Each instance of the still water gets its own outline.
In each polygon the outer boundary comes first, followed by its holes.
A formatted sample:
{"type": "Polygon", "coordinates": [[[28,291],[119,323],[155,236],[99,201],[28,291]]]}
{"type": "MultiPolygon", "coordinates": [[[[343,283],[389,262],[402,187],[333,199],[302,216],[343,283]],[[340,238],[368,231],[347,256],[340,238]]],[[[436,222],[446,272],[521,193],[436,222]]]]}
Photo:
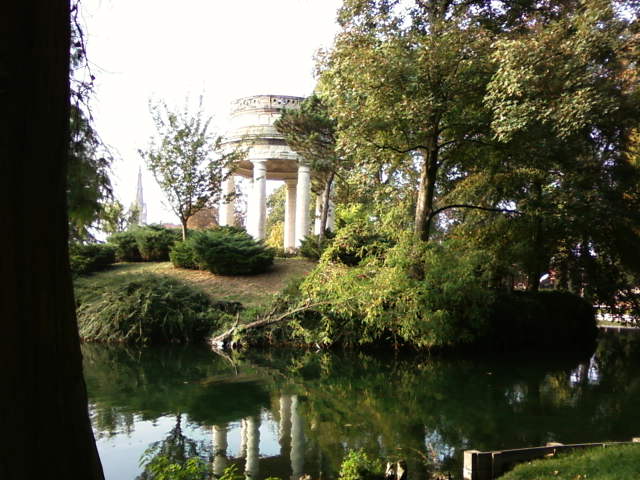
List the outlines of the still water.
{"type": "Polygon", "coordinates": [[[315,478],[334,479],[342,458],[348,449],[362,448],[382,458],[407,460],[411,479],[424,478],[428,469],[448,472],[460,479],[464,449],[482,450],[541,445],[552,440],[565,443],[629,439],[640,434],[640,336],[635,332],[602,334],[593,356],[559,355],[527,355],[488,357],[381,356],[377,355],[271,351],[224,358],[201,347],[171,347],[136,349],[120,346],[84,345],[83,350],[91,416],[107,480],[132,480],[144,473],[140,458],[147,452],[147,460],[161,454],[176,459],[197,455],[209,462],[216,475],[233,462],[250,478],[258,480],[272,476],[296,480],[305,472],[315,478]]]}

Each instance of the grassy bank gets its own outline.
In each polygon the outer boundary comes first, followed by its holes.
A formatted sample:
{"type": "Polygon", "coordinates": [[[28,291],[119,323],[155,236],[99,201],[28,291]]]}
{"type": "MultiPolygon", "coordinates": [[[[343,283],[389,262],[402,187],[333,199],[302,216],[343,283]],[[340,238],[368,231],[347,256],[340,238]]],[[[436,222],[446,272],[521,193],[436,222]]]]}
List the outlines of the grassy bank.
{"type": "Polygon", "coordinates": [[[635,480],[640,478],[640,444],[601,448],[595,448],[575,451],[567,454],[560,455],[556,458],[539,460],[519,465],[514,470],[499,478],[503,480],[539,480],[543,479],[566,480],[635,480]]]}
{"type": "Polygon", "coordinates": [[[121,282],[128,276],[142,274],[150,274],[174,278],[197,288],[215,301],[241,302],[244,307],[252,307],[262,305],[268,302],[273,294],[281,290],[290,280],[304,276],[313,268],[314,263],[305,259],[276,259],[270,271],[262,274],[249,276],[218,276],[205,271],[178,269],[174,268],[170,262],[146,263],[119,263],[105,271],[76,279],[75,288],[83,292],[98,291],[102,287],[108,285],[115,285],[121,282]]]}

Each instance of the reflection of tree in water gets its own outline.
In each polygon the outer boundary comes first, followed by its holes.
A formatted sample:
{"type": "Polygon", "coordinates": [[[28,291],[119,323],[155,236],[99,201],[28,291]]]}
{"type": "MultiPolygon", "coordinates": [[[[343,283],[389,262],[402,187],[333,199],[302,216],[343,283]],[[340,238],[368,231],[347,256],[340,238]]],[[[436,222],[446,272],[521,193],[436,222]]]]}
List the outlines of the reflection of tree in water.
{"type": "Polygon", "coordinates": [[[263,381],[250,371],[249,367],[239,373],[224,359],[212,353],[209,349],[192,346],[131,348],[122,346],[83,345],[84,369],[94,426],[98,436],[108,436],[118,433],[131,433],[136,420],[155,420],[170,412],[179,412],[188,414],[190,421],[206,425],[218,424],[259,413],[261,407],[269,404],[269,395],[263,381]]]}
{"type": "Polygon", "coordinates": [[[326,471],[335,474],[346,449],[364,448],[369,452],[385,458],[406,458],[411,471],[419,473],[427,458],[430,466],[459,473],[462,451],[469,448],[494,449],[540,445],[550,441],[572,442],[629,439],[640,426],[640,420],[629,402],[638,402],[628,372],[617,377],[599,362],[583,357],[533,354],[494,358],[422,358],[400,359],[348,354],[341,355],[312,353],[308,355],[295,354],[290,358],[254,358],[254,362],[288,373],[280,388],[295,390],[301,399],[300,405],[310,432],[309,445],[318,449],[329,464],[322,467],[326,471]],[[607,390],[620,394],[609,405],[607,390]],[[633,421],[625,425],[625,418],[633,421]]]}
{"type": "Polygon", "coordinates": [[[137,477],[137,480],[151,480],[156,478],[151,467],[157,459],[161,458],[169,464],[176,464],[182,466],[190,459],[199,458],[204,462],[208,462],[209,452],[209,445],[205,442],[192,439],[188,437],[183,433],[182,424],[182,414],[176,414],[176,422],[174,426],[163,440],[158,441],[151,443],[140,460],[140,463],[144,468],[143,472],[137,477]]]}
{"type": "MultiPolygon", "coordinates": [[[[603,336],[594,358],[529,354],[509,357],[385,357],[380,355],[285,352],[248,353],[234,368],[210,352],[194,353],[190,350],[133,353],[89,351],[88,385],[99,424],[123,430],[134,415],[153,419],[168,411],[182,412],[199,425],[213,426],[212,451],[215,469],[220,472],[226,464],[236,463],[255,475],[252,461],[243,466],[238,459],[226,457],[226,436],[228,423],[251,418],[258,420],[262,409],[269,409],[280,424],[281,459],[278,467],[272,459],[260,458],[260,474],[276,474],[284,479],[304,466],[304,473],[335,477],[346,450],[360,448],[382,458],[408,460],[410,472],[422,473],[426,459],[429,466],[459,474],[463,449],[477,448],[483,450],[541,445],[549,441],[573,442],[629,439],[640,431],[640,409],[636,408],[640,392],[640,377],[634,374],[640,359],[640,342],[628,340],[629,336],[603,336]]],[[[256,425],[243,422],[245,433],[257,431],[256,425]]]]}

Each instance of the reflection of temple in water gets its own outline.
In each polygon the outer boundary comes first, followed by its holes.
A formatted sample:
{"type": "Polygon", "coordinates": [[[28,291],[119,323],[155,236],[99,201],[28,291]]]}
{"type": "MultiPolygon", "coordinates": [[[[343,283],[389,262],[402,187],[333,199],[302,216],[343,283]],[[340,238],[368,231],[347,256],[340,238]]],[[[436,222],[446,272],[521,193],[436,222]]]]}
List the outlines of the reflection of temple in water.
{"type": "Polygon", "coordinates": [[[229,456],[229,436],[231,429],[229,424],[217,425],[212,426],[212,466],[214,475],[219,478],[228,466],[235,464],[238,468],[238,472],[244,472],[246,479],[255,479],[260,478],[260,467],[269,472],[269,476],[277,476],[284,479],[289,478],[296,480],[304,474],[305,438],[303,420],[299,410],[298,397],[294,395],[281,395],[279,401],[277,438],[280,448],[279,455],[261,455],[260,448],[260,429],[262,419],[260,415],[252,415],[240,420],[240,447],[237,456],[229,456]]]}

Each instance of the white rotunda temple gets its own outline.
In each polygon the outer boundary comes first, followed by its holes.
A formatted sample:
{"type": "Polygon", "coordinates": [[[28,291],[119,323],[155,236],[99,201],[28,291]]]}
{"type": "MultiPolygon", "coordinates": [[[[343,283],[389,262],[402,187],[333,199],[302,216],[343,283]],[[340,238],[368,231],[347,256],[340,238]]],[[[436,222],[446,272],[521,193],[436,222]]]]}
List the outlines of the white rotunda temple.
{"type": "MultiPolygon", "coordinates": [[[[277,180],[284,181],[286,185],[285,220],[284,229],[284,250],[289,251],[299,247],[302,240],[308,233],[310,224],[309,211],[311,180],[310,167],[302,157],[290,149],[283,137],[276,129],[273,124],[281,115],[284,109],[297,109],[305,98],[292,96],[274,95],[257,95],[239,99],[233,102],[231,110],[230,130],[226,136],[225,142],[230,149],[244,144],[248,151],[246,157],[238,163],[234,173],[243,177],[252,178],[253,182],[248,202],[247,221],[247,232],[260,241],[265,238],[266,202],[266,180],[277,180]]],[[[229,203],[221,203],[219,213],[219,225],[234,225],[234,205],[229,203]]],[[[223,185],[223,193],[232,193],[235,187],[233,175],[223,185]]]]}

